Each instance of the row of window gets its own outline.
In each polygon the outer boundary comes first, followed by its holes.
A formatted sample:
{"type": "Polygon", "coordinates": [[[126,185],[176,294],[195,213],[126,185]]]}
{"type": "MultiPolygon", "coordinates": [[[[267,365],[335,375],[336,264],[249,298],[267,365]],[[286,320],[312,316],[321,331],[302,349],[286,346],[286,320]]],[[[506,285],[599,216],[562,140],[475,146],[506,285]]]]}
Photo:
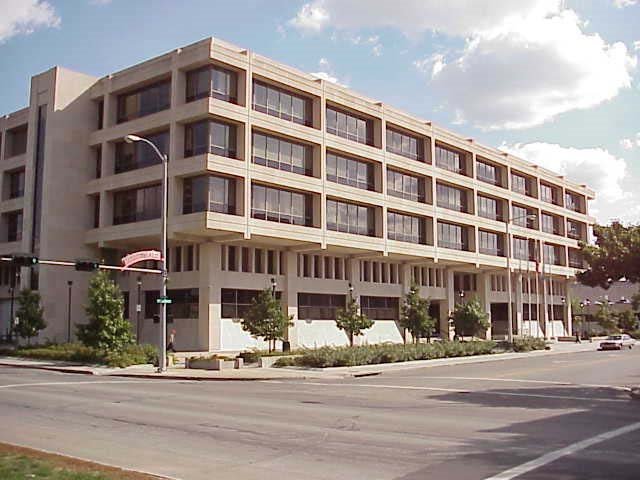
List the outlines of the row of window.
{"type": "Polygon", "coordinates": [[[342,257],[325,256],[308,254],[298,254],[297,259],[297,276],[304,278],[314,278],[344,280],[350,280],[350,260],[342,257]]]}
{"type": "Polygon", "coordinates": [[[397,263],[362,260],[359,263],[359,278],[361,282],[365,282],[391,284],[400,284],[401,282],[402,264],[397,263]]]}
{"type": "Polygon", "coordinates": [[[285,257],[284,253],[278,250],[228,245],[221,246],[221,270],[225,271],[277,275],[282,275],[286,274],[285,257]]]}

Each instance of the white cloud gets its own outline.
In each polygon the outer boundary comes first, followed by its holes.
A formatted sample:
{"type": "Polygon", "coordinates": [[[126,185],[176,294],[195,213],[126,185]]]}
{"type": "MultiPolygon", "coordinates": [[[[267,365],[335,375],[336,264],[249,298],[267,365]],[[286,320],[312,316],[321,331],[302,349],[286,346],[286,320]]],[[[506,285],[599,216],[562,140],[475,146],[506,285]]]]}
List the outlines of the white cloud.
{"type": "Polygon", "coordinates": [[[618,8],[624,8],[630,6],[632,6],[638,4],[638,0],[613,0],[613,4],[618,8]]]}
{"type": "Polygon", "coordinates": [[[382,46],[381,44],[377,44],[373,46],[371,51],[373,55],[377,57],[382,55],[382,46]]]}
{"type": "Polygon", "coordinates": [[[347,82],[339,79],[335,74],[335,73],[330,62],[327,58],[321,57],[318,62],[319,72],[312,72],[311,75],[326,81],[342,86],[347,87],[347,82]]]}
{"type": "Polygon", "coordinates": [[[640,147],[640,132],[638,132],[635,136],[635,138],[623,138],[620,142],[621,147],[626,150],[630,150],[636,147],[640,147]]]}
{"type": "Polygon", "coordinates": [[[546,122],[565,112],[590,108],[612,99],[623,89],[630,87],[637,59],[623,43],[608,44],[597,34],[584,33],[585,23],[574,11],[564,8],[562,0],[407,0],[398,3],[385,0],[313,0],[302,7],[291,23],[303,31],[356,31],[367,28],[394,28],[408,35],[415,35],[428,31],[465,38],[466,42],[462,52],[445,55],[441,52],[431,53],[413,64],[429,76],[428,94],[440,99],[447,109],[483,129],[507,129],[526,128],[546,122]]]}
{"type": "Polygon", "coordinates": [[[600,223],[607,223],[614,218],[636,222],[640,221],[640,195],[634,191],[634,184],[638,181],[629,177],[626,161],[613,155],[605,149],[599,148],[579,148],[565,147],[555,144],[535,142],[526,144],[502,145],[500,149],[540,166],[563,175],[575,182],[586,184],[596,192],[596,199],[590,205],[590,213],[595,216],[600,223]]]}
{"type": "Polygon", "coordinates": [[[634,50],[636,51],[640,51],[640,40],[636,40],[638,41],[634,41],[633,46],[634,50]]]}
{"type": "Polygon", "coordinates": [[[11,37],[22,34],[27,35],[39,28],[56,27],[60,26],[60,19],[56,14],[53,7],[47,1],[37,0],[0,0],[0,29],[0,44],[6,41],[11,37]]]}

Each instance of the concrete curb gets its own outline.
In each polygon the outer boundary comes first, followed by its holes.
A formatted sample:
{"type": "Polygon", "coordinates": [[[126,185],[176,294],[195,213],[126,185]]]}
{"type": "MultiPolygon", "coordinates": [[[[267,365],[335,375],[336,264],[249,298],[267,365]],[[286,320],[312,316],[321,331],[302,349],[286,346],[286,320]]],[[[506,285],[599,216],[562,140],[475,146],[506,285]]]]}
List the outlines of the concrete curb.
{"type": "Polygon", "coordinates": [[[631,398],[635,399],[636,400],[640,400],[640,387],[633,387],[635,388],[631,388],[629,393],[630,393],[631,398]]]}
{"type": "Polygon", "coordinates": [[[0,366],[5,366],[17,368],[30,369],[45,370],[58,372],[63,373],[68,373],[90,375],[102,375],[89,370],[70,367],[42,365],[22,364],[6,362],[0,362],[0,366]]]}

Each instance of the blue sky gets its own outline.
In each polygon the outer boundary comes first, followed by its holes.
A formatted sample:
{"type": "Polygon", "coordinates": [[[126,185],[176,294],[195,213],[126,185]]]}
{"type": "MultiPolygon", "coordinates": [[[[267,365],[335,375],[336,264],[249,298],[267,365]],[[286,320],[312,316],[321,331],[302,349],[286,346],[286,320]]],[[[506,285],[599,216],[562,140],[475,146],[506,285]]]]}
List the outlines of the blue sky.
{"type": "Polygon", "coordinates": [[[640,83],[640,0],[625,0],[361,0],[236,0],[229,2],[209,0],[157,1],[143,0],[0,0],[0,71],[4,72],[0,97],[0,113],[7,113],[26,106],[30,76],[56,65],[101,76],[209,36],[215,36],[300,69],[345,84],[355,90],[487,144],[501,148],[594,187],[599,197],[591,208],[600,223],[615,218],[640,223],[640,83]]]}

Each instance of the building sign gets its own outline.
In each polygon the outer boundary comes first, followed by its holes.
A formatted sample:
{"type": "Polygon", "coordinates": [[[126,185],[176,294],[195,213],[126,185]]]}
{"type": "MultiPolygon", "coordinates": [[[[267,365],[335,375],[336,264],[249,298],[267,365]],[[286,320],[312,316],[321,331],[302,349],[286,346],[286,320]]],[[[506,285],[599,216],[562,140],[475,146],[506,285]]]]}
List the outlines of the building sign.
{"type": "Polygon", "coordinates": [[[161,252],[154,250],[146,250],[132,253],[127,255],[122,258],[122,270],[124,270],[139,262],[152,260],[155,261],[162,261],[161,252]]]}

